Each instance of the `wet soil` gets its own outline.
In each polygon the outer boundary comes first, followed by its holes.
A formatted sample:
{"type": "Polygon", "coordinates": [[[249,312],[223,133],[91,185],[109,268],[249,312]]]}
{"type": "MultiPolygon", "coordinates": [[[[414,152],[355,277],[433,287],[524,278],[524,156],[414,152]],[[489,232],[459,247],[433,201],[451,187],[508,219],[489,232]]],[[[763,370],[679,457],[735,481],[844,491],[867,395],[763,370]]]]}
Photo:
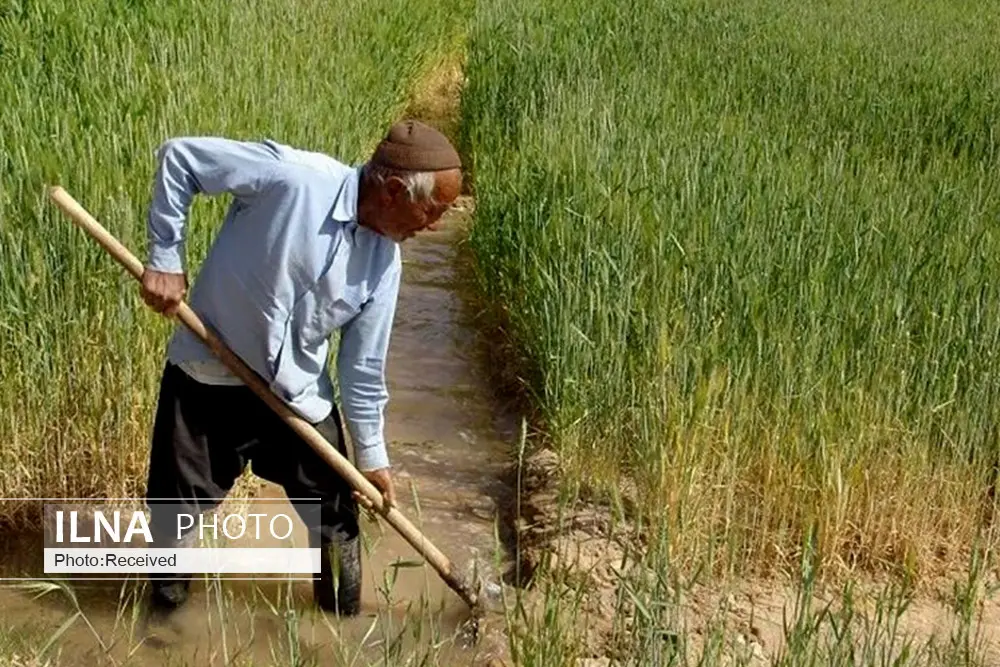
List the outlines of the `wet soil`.
{"type": "MultiPolygon", "coordinates": [[[[144,631],[136,618],[138,583],[77,581],[72,586],[79,608],[64,591],[53,591],[36,600],[30,591],[8,587],[0,589],[0,646],[26,664],[78,609],[85,616],[74,619],[45,657],[60,665],[387,664],[413,664],[478,665],[504,659],[506,650],[501,617],[488,617],[473,642],[467,608],[427,564],[415,565],[421,556],[385,523],[365,518],[363,613],[356,618],[340,619],[312,608],[311,582],[274,579],[196,584],[188,604],[169,622],[144,631]]],[[[463,198],[444,220],[441,231],[426,232],[403,244],[403,280],[393,332],[388,370],[391,400],[386,413],[387,436],[402,511],[462,570],[477,567],[489,581],[498,581],[509,560],[497,519],[511,500],[511,489],[502,481],[517,434],[517,419],[496,401],[481,363],[478,335],[469,323],[457,256],[469,202],[463,198]]],[[[2,577],[40,575],[41,543],[6,544],[2,577]]],[[[243,492],[260,497],[283,497],[282,490],[246,477],[243,492]]]]}

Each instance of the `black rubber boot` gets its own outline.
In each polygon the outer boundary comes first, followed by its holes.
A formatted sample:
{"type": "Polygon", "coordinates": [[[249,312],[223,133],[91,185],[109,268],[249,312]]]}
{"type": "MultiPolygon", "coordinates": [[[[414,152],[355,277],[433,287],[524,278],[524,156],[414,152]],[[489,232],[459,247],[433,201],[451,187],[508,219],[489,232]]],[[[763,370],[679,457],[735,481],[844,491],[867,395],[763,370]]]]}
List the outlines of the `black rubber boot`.
{"type": "Polygon", "coordinates": [[[185,577],[167,580],[154,580],[150,582],[152,590],[150,603],[153,610],[162,614],[169,614],[184,604],[188,599],[191,580],[185,577]]]}
{"type": "MultiPolygon", "coordinates": [[[[191,574],[187,574],[164,572],[155,572],[150,575],[151,594],[149,600],[150,609],[153,614],[160,617],[165,617],[180,607],[188,600],[191,582],[191,574]]],[[[167,537],[162,537],[154,540],[154,545],[163,548],[192,548],[197,542],[197,536],[194,531],[190,531],[178,540],[167,537]]]]}
{"type": "Polygon", "coordinates": [[[337,540],[329,544],[321,546],[321,570],[320,577],[314,581],[314,600],[321,609],[336,613],[341,616],[356,616],[360,611],[362,582],[361,559],[361,535],[346,541],[337,540]]]}

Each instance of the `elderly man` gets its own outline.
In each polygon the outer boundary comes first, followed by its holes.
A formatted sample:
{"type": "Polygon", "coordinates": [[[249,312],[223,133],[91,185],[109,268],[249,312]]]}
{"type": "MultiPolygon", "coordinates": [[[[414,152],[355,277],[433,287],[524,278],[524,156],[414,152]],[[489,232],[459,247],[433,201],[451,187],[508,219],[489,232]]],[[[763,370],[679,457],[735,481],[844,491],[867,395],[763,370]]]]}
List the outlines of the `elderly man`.
{"type": "MultiPolygon", "coordinates": [[[[355,465],[394,505],[395,495],[383,431],[386,400],[385,363],[401,274],[399,243],[432,226],[461,192],[460,158],[443,134],[414,120],[393,125],[368,162],[352,168],[329,156],[268,141],[257,143],[215,138],[176,138],[161,145],[148,219],[149,257],[141,286],[143,300],[157,312],[172,314],[186,293],[185,234],[187,214],[195,194],[232,194],[232,203],[191,291],[190,306],[289,406],[346,454],[345,442],[327,363],[331,334],[340,331],[336,370],[342,407],[354,447],[355,465]]],[[[322,572],[314,584],[314,599],[321,608],[351,616],[360,608],[360,550],[356,503],[349,485],[185,328],[179,327],[169,343],[153,430],[147,491],[155,546],[175,545],[167,517],[157,513],[151,499],[169,499],[196,513],[215,507],[250,461],[254,474],[282,486],[290,499],[320,498],[322,530],[310,534],[311,545],[322,547],[322,572]]],[[[152,609],[170,612],[188,599],[188,576],[164,574],[152,577],[152,609]]]]}

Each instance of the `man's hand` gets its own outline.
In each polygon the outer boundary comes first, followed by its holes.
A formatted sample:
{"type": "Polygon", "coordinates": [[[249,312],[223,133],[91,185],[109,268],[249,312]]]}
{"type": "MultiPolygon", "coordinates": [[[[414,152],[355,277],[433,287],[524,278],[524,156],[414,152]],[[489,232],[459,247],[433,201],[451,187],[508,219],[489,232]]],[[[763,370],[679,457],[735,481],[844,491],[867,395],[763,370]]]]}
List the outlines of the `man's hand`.
{"type": "Polygon", "coordinates": [[[143,271],[141,293],[144,302],[156,312],[172,316],[185,296],[187,288],[187,278],[185,273],[166,273],[147,268],[143,271]]]}
{"type": "MultiPolygon", "coordinates": [[[[382,493],[386,509],[396,506],[396,497],[390,467],[369,471],[365,471],[362,473],[366,478],[370,482],[382,493]]],[[[366,497],[356,491],[354,494],[355,499],[369,510],[374,510],[373,506],[366,497]]]]}

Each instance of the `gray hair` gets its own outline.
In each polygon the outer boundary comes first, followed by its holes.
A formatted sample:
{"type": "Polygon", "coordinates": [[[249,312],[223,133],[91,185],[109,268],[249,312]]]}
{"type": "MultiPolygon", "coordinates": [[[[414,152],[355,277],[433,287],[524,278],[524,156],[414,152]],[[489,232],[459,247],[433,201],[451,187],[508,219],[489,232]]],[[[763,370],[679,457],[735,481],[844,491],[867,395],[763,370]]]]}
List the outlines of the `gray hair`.
{"type": "Polygon", "coordinates": [[[433,196],[436,180],[434,172],[421,171],[423,172],[403,171],[389,168],[376,163],[368,162],[364,167],[365,174],[381,186],[391,178],[399,178],[404,184],[411,202],[426,202],[437,203],[433,196]]]}

